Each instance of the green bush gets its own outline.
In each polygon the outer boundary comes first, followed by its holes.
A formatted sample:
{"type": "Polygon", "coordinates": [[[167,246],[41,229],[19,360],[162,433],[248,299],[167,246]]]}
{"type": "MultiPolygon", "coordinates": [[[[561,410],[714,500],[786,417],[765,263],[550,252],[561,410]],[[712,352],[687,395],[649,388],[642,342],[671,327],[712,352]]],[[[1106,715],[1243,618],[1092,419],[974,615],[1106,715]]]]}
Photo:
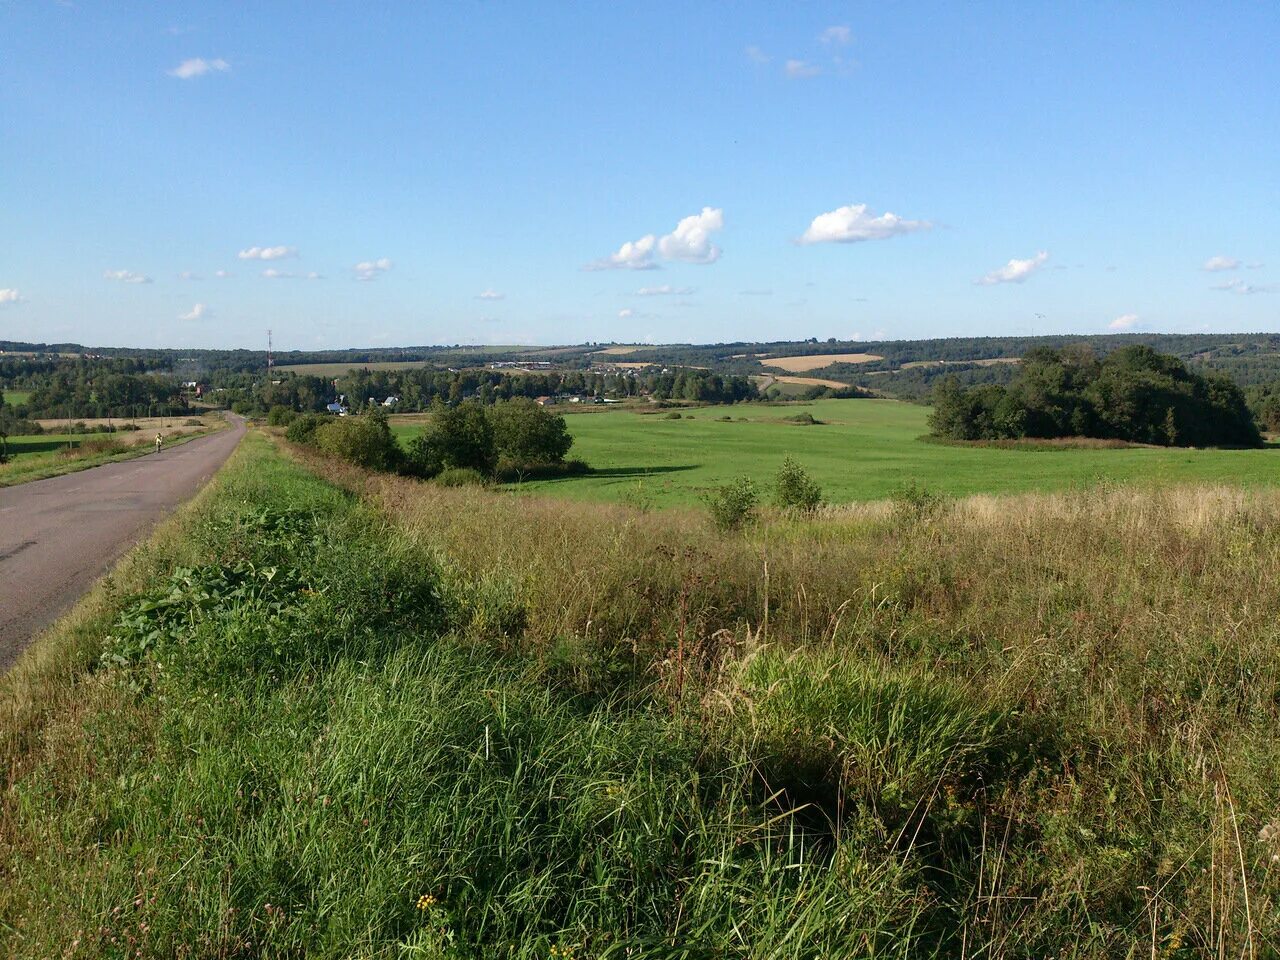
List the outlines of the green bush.
{"type": "Polygon", "coordinates": [[[937,519],[945,512],[949,502],[945,495],[934,492],[913,480],[898,488],[891,496],[895,517],[908,522],[925,522],[937,519]]]}
{"type": "Polygon", "coordinates": [[[725,531],[737,531],[755,520],[758,497],[754,484],[749,478],[741,477],[719,487],[704,497],[713,523],[718,529],[725,531]]]}
{"type": "Polygon", "coordinates": [[[457,487],[471,485],[487,485],[490,481],[488,477],[473,468],[465,467],[452,467],[443,470],[435,476],[434,482],[444,487],[457,487]]]}
{"type": "Polygon", "coordinates": [[[371,414],[365,416],[337,418],[318,427],[313,433],[313,442],[322,451],[364,468],[379,471],[390,471],[396,469],[401,459],[401,450],[390,430],[385,417],[371,414]]]}
{"type": "Polygon", "coordinates": [[[526,398],[518,398],[496,404],[486,411],[492,427],[497,460],[527,465],[554,464],[562,461],[572,445],[574,439],[568,432],[564,418],[549,412],[535,402],[526,398]]]}
{"type": "Polygon", "coordinates": [[[673,420],[677,420],[682,419],[683,415],[677,411],[673,411],[664,415],[663,419],[673,420]]]}
{"type": "Polygon", "coordinates": [[[432,417],[419,435],[410,443],[406,465],[410,473],[425,478],[434,477],[443,470],[453,468],[469,468],[486,475],[492,475],[497,462],[497,456],[493,425],[484,407],[475,402],[464,402],[452,407],[438,405],[432,409],[432,417]]]}
{"type": "Polygon", "coordinates": [[[275,426],[288,426],[298,415],[294,410],[289,407],[277,404],[272,406],[268,412],[267,419],[268,425],[275,426]]]}
{"type": "Polygon", "coordinates": [[[294,443],[307,444],[312,442],[317,428],[330,422],[332,417],[322,414],[313,414],[300,415],[289,424],[285,434],[287,440],[294,443]]]}
{"type": "Polygon", "coordinates": [[[820,486],[810,476],[798,462],[788,455],[776,475],[775,480],[775,495],[778,506],[803,512],[811,512],[822,503],[822,492],[820,486]]]}

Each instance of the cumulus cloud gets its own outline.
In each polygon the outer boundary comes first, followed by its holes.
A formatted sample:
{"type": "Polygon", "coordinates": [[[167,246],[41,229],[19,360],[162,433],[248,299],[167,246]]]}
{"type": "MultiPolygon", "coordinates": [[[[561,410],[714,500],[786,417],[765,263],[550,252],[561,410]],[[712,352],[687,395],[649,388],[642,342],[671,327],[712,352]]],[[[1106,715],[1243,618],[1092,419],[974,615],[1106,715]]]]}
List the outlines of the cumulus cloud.
{"type": "Polygon", "coordinates": [[[496,301],[505,299],[505,294],[491,289],[487,289],[476,295],[475,299],[491,301],[496,301]]]}
{"type": "Polygon", "coordinates": [[[722,209],[704,207],[700,213],[681,219],[673,232],[662,237],[658,244],[661,255],[666,259],[698,264],[710,264],[719,260],[722,250],[710,241],[710,235],[722,229],[724,222],[722,209]]]}
{"type": "Polygon", "coordinates": [[[297,257],[298,253],[296,247],[280,245],[282,246],[261,247],[255,246],[242,250],[238,254],[238,258],[242,260],[272,260],[297,257]]]}
{"type": "Polygon", "coordinates": [[[652,260],[657,240],[654,234],[649,234],[637,240],[624,243],[616,253],[587,265],[584,269],[591,270],[622,269],[647,270],[656,269],[658,265],[652,260]]]}
{"type": "Polygon", "coordinates": [[[226,60],[219,58],[208,60],[201,58],[191,58],[184,61],[176,67],[168,72],[170,76],[185,80],[196,78],[212,72],[227,72],[231,67],[226,60]]]}
{"type": "Polygon", "coordinates": [[[229,271],[220,269],[220,270],[215,271],[214,277],[218,278],[223,279],[231,277],[232,275],[229,271]]]}
{"type": "Polygon", "coordinates": [[[674,287],[668,284],[662,284],[664,285],[643,287],[636,291],[636,295],[641,296],[653,296],[674,295],[683,296],[692,294],[695,290],[691,287],[674,287]]]}
{"type": "Polygon", "coordinates": [[[1221,255],[1215,255],[1204,262],[1202,269],[1211,272],[1216,272],[1236,270],[1241,266],[1241,262],[1237,258],[1221,255]]]}
{"type": "Polygon", "coordinates": [[[745,54],[748,60],[757,65],[767,65],[773,58],[756,46],[752,45],[745,48],[745,54]]]}
{"type": "Polygon", "coordinates": [[[317,272],[301,273],[296,272],[284,271],[274,268],[267,268],[262,271],[261,276],[268,279],[291,279],[322,280],[326,279],[325,276],[317,272]]]}
{"type": "Polygon", "coordinates": [[[380,258],[376,260],[364,261],[356,264],[353,269],[357,280],[370,281],[375,279],[391,269],[394,263],[388,258],[380,258]]]}
{"type": "Polygon", "coordinates": [[[655,252],[665,259],[697,264],[709,264],[717,261],[723,251],[710,241],[711,234],[723,228],[723,210],[704,206],[701,212],[681,219],[672,232],[659,238],[650,233],[637,240],[624,243],[617,252],[605,258],[586,265],[583,269],[590,270],[622,269],[645,270],[657,269],[659,265],[654,261],[655,252]]]}
{"type": "Polygon", "coordinates": [[[179,321],[196,321],[210,317],[211,313],[204,303],[196,303],[189,312],[178,316],[179,321]]]}
{"type": "Polygon", "coordinates": [[[1238,278],[1234,278],[1221,283],[1213,285],[1212,289],[1246,295],[1269,292],[1273,289],[1268,286],[1252,285],[1238,278]]]}
{"type": "Polygon", "coordinates": [[[852,39],[851,27],[845,25],[834,25],[826,28],[819,38],[822,43],[828,45],[847,45],[852,39]]]}
{"type": "Polygon", "coordinates": [[[886,239],[910,233],[931,229],[933,225],[927,221],[904,219],[890,212],[876,216],[865,203],[841,207],[815,217],[798,242],[802,244],[812,244],[826,242],[850,243],[886,239]]]}
{"type": "Polygon", "coordinates": [[[199,280],[203,278],[201,276],[191,271],[182,271],[179,275],[179,279],[190,281],[199,280]]]}
{"type": "Polygon", "coordinates": [[[1033,257],[1026,259],[1011,259],[1006,265],[990,272],[974,282],[980,285],[993,285],[1005,283],[1021,283],[1048,261],[1050,255],[1045,251],[1040,251],[1033,257]]]}
{"type": "Polygon", "coordinates": [[[0,305],[5,305],[17,303],[23,299],[17,289],[13,288],[0,288],[0,305]]]}
{"type": "Polygon", "coordinates": [[[619,319],[628,319],[634,317],[634,309],[629,308],[620,309],[617,315],[619,319]]]}
{"type": "Polygon", "coordinates": [[[1139,321],[1138,315],[1130,313],[1119,316],[1109,323],[1108,329],[1116,331],[1122,331],[1132,329],[1139,321]]]}
{"type": "Polygon", "coordinates": [[[150,277],[142,274],[127,270],[108,270],[104,272],[104,278],[119,282],[134,284],[148,284],[152,282],[150,277]]]}
{"type": "Polygon", "coordinates": [[[804,60],[798,59],[788,59],[785,64],[784,71],[788,77],[796,79],[813,77],[817,75],[821,72],[821,68],[804,60]]]}

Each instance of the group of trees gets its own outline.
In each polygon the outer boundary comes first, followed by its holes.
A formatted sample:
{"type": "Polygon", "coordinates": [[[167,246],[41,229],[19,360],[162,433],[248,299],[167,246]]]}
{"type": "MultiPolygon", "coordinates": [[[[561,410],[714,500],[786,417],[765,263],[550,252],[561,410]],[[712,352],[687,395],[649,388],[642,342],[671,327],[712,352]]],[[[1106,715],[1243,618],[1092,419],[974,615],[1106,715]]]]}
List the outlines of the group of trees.
{"type": "MultiPolygon", "coordinates": [[[[378,407],[360,416],[338,417],[317,414],[293,415],[285,434],[291,441],[307,444],[368,469],[398,472],[426,479],[465,470],[477,479],[516,480],[549,472],[575,472],[585,470],[585,465],[566,463],[565,458],[573,442],[563,419],[524,397],[487,405],[471,401],[452,406],[438,404],[420,434],[403,450],[390,430],[387,414],[378,407]]],[[[277,423],[290,418],[287,411],[284,417],[273,411],[272,420],[277,423]]]]}
{"type": "Polygon", "coordinates": [[[180,415],[188,410],[178,379],[154,372],[148,359],[125,357],[85,357],[63,358],[50,356],[30,358],[0,357],[0,387],[30,394],[22,403],[13,405],[12,415],[25,419],[119,417],[155,415],[180,415]]]}
{"type": "Polygon", "coordinates": [[[1099,360],[1088,347],[1038,348],[1027,353],[1010,385],[989,384],[963,389],[955,379],[945,378],[936,388],[930,423],[935,436],[959,440],[988,440],[1030,438],[1092,437],[1170,446],[1258,446],[1262,440],[1242,390],[1222,375],[1193,373],[1179,358],[1161,354],[1144,344],[1122,348],[1099,360]]]}
{"type": "Polygon", "coordinates": [[[219,377],[219,400],[239,412],[251,415],[282,405],[299,412],[319,412],[338,395],[345,396],[351,409],[360,410],[393,395],[399,399],[394,408],[400,411],[423,411],[442,401],[453,405],[469,399],[487,405],[516,398],[573,395],[619,399],[648,395],[658,400],[683,400],[710,403],[734,403],[758,398],[758,392],[751,378],[726,376],[706,370],[632,371],[609,372],[574,370],[521,373],[488,369],[445,370],[432,368],[413,368],[398,370],[355,369],[333,380],[312,375],[284,373],[268,382],[242,375],[219,377]]]}

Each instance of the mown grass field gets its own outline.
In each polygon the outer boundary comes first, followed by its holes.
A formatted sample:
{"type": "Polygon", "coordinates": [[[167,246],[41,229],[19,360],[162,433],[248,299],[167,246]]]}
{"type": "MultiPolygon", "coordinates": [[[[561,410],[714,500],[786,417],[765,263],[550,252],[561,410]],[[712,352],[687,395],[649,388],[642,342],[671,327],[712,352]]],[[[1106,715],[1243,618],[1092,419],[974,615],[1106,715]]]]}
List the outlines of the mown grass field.
{"type": "MultiPolygon", "coordinates": [[[[582,458],[595,469],[592,475],[526,483],[522,488],[583,500],[620,501],[641,497],[663,505],[696,504],[703,492],[734,477],[747,475],[766,488],[786,455],[796,457],[822,487],[828,501],[839,503],[880,499],[913,482],[943,494],[1043,492],[1108,483],[1164,484],[1192,482],[1270,484],[1280,482],[1280,448],[1249,450],[1027,448],[1011,449],[943,445],[920,440],[927,432],[927,407],[888,400],[825,400],[802,405],[709,407],[684,412],[681,420],[666,419],[664,415],[612,410],[569,415],[565,418],[575,442],[569,456],[582,458]],[[785,420],[803,412],[824,423],[805,427],[785,420]]],[[[402,443],[417,432],[418,426],[402,423],[394,428],[402,443]]]]}
{"type": "Polygon", "coordinates": [[[16,406],[26,403],[31,395],[30,391],[12,390],[6,390],[4,393],[4,401],[7,405],[16,406]]]}
{"type": "Polygon", "coordinates": [[[772,514],[741,534],[718,534],[698,512],[520,497],[373,474],[296,450],[296,462],[255,433],[210,488],[0,681],[0,955],[16,958],[465,958],[469,960],[758,960],[1273,957],[1280,948],[1280,643],[1280,491],[1221,487],[1106,489],[920,506],[879,503],[829,509],[816,518],[772,514]]]}

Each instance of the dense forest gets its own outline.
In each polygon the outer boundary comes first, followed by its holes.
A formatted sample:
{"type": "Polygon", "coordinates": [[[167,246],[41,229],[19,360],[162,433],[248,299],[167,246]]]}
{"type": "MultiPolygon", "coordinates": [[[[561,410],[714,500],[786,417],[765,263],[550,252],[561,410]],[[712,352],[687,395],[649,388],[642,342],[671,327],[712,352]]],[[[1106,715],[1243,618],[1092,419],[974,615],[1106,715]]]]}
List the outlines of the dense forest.
{"type": "Polygon", "coordinates": [[[934,392],[931,425],[936,436],[958,440],[1084,437],[1173,446],[1258,446],[1262,440],[1241,388],[1219,373],[1197,374],[1176,357],[1161,354],[1146,345],[1131,345],[1100,358],[1085,347],[1037,348],[1027,353],[1008,387],[992,384],[963,389],[954,378],[945,378],[934,392]]]}

